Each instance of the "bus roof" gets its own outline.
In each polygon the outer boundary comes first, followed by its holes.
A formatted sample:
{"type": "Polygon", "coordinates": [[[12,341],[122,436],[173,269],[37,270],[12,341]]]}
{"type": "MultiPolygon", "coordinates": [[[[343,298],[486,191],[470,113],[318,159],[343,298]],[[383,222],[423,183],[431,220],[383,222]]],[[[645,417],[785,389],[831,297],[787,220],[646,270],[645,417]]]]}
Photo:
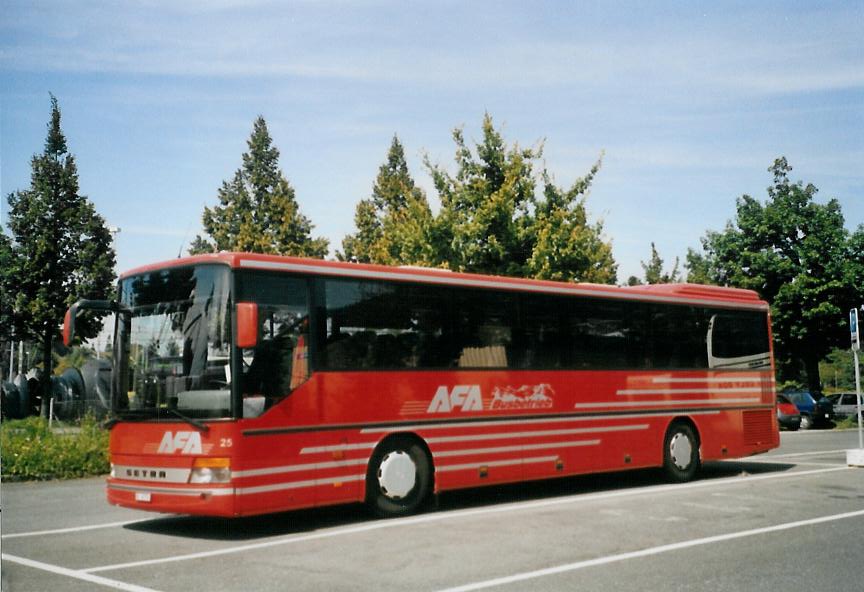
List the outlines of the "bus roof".
{"type": "Polygon", "coordinates": [[[517,291],[589,296],[629,300],[661,302],[767,310],[769,305],[760,299],[757,293],[751,290],[704,285],[679,283],[620,287],[604,284],[576,283],[495,276],[454,272],[450,270],[409,266],[399,267],[249,253],[221,252],[179,258],[135,268],[122,274],[121,279],[166,268],[199,264],[220,263],[234,268],[270,270],[323,276],[386,280],[517,291]]]}

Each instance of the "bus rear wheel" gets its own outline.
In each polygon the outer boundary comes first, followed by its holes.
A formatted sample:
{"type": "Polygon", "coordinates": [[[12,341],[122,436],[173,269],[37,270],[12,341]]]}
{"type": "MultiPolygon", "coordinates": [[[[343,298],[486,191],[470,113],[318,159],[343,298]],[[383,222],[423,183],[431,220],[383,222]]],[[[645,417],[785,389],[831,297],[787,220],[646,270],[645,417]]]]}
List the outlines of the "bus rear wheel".
{"type": "Polygon", "coordinates": [[[676,422],[671,425],[667,431],[664,441],[664,461],[663,468],[668,478],[675,482],[686,482],[692,480],[698,471],[700,463],[699,454],[699,441],[692,427],[686,423],[676,422]]]}
{"type": "Polygon", "coordinates": [[[432,479],[431,472],[431,463],[425,449],[415,439],[398,437],[385,442],[371,458],[367,478],[367,488],[366,503],[377,516],[387,518],[407,515],[415,512],[426,499],[429,493],[432,479]]]}

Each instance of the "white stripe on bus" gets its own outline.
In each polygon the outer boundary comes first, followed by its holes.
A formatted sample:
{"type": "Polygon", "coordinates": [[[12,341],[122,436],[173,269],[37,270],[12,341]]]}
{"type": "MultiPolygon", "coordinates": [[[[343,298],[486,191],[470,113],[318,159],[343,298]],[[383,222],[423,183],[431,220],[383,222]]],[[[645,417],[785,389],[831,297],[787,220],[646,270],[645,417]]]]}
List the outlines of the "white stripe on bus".
{"type": "Polygon", "coordinates": [[[740,376],[738,377],[717,377],[695,378],[652,377],[652,382],[656,384],[669,383],[735,383],[746,382],[775,383],[774,377],[758,377],[760,376],[746,377],[740,376]]]}
{"type": "Polygon", "coordinates": [[[364,434],[396,432],[401,431],[414,431],[444,429],[458,429],[493,426],[503,426],[545,423],[560,423],[594,421],[603,421],[652,417],[663,418],[685,413],[689,415],[709,415],[720,414],[719,410],[689,410],[681,412],[667,413],[655,411],[640,413],[617,414],[611,417],[602,415],[567,417],[557,417],[553,416],[541,418],[524,419],[475,421],[465,422],[455,420],[431,424],[396,424],[385,427],[365,428],[360,431],[364,434]]]}
{"type": "MultiPolygon", "coordinates": [[[[624,407],[654,405],[658,406],[663,405],[711,404],[751,403],[760,403],[760,398],[731,398],[721,399],[690,400],[667,400],[649,401],[609,402],[575,403],[574,408],[593,408],[616,407],[624,407]]],[[[683,412],[681,413],[693,414],[689,412],[683,412]]]]}
{"type": "Polygon", "coordinates": [[[301,449],[300,454],[312,454],[326,452],[330,452],[354,450],[372,449],[378,444],[378,440],[377,441],[369,442],[350,444],[340,444],[309,447],[301,449]]]}
{"type": "Polygon", "coordinates": [[[193,496],[208,495],[216,497],[226,496],[234,494],[234,488],[197,488],[193,489],[181,488],[163,488],[148,486],[135,486],[108,482],[107,487],[109,489],[135,492],[165,494],[185,496],[193,496]]]}
{"type": "Polygon", "coordinates": [[[482,467],[497,467],[510,466],[522,464],[533,464],[545,462],[552,462],[558,459],[558,456],[546,456],[542,457],[523,458],[489,461],[478,461],[464,464],[436,466],[435,472],[446,472],[464,470],[476,470],[482,467]]]}
{"type": "Polygon", "coordinates": [[[751,393],[762,394],[762,387],[720,387],[718,388],[692,388],[670,389],[623,389],[616,391],[617,396],[667,394],[671,395],[682,394],[695,394],[718,393],[722,394],[731,393],[751,393]]]}
{"type": "Polygon", "coordinates": [[[366,474],[355,474],[353,475],[341,476],[329,478],[314,479],[301,481],[284,482],[266,485],[241,488],[236,489],[237,495],[247,495],[292,489],[320,486],[323,485],[335,485],[350,482],[362,481],[366,478],[366,474]]]}
{"type": "Polygon", "coordinates": [[[426,442],[430,444],[439,443],[492,440],[514,438],[540,437],[577,434],[618,432],[644,430],[649,428],[649,424],[637,424],[633,425],[611,426],[536,431],[518,432],[503,432],[487,434],[482,434],[451,436],[445,436],[433,438],[427,438],[426,442]]]}
{"type": "Polygon", "coordinates": [[[592,440],[588,440],[564,442],[557,442],[536,444],[495,447],[455,450],[433,452],[434,459],[456,456],[462,456],[476,454],[490,454],[494,453],[557,448],[563,448],[598,445],[602,440],[596,439],[592,440]]]}
{"type": "Polygon", "coordinates": [[[337,461],[314,463],[308,463],[293,465],[278,466],[244,470],[232,471],[232,478],[240,478],[251,477],[309,470],[320,470],[350,466],[363,465],[367,463],[369,459],[367,457],[359,459],[352,459],[337,461]]]}

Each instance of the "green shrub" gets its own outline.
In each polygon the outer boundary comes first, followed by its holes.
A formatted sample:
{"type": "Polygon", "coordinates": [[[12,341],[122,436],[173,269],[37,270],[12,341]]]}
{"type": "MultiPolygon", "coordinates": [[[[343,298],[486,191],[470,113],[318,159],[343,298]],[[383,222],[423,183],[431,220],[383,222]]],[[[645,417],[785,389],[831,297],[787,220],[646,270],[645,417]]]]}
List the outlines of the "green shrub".
{"type": "Polygon", "coordinates": [[[836,422],[835,429],[843,429],[858,428],[858,421],[856,415],[852,415],[841,420],[836,422]]]}
{"type": "Polygon", "coordinates": [[[0,427],[0,454],[2,458],[2,476],[4,480],[32,480],[58,478],[72,478],[105,474],[110,470],[108,451],[108,432],[99,427],[98,421],[91,417],[82,419],[79,427],[49,429],[47,421],[36,416],[22,420],[4,421],[0,427]]]}

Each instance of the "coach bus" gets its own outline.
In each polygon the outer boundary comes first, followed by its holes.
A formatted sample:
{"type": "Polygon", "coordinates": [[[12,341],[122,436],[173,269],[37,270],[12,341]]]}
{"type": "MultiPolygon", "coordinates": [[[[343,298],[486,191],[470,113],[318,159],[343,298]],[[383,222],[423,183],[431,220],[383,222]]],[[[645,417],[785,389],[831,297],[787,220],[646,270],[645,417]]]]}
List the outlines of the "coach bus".
{"type": "Polygon", "coordinates": [[[414,512],[433,492],[634,468],[661,467],[674,482],[692,480],[703,461],[743,457],[778,447],[770,324],[767,304],[752,291],[687,284],[629,287],[553,282],[240,253],[221,253],[178,259],[129,271],[120,278],[116,301],[80,301],[68,312],[63,337],[72,339],[76,314],[85,309],[116,312],[108,498],[111,504],[151,511],[231,517],[365,501],[377,515],[396,516],[414,512]]]}

